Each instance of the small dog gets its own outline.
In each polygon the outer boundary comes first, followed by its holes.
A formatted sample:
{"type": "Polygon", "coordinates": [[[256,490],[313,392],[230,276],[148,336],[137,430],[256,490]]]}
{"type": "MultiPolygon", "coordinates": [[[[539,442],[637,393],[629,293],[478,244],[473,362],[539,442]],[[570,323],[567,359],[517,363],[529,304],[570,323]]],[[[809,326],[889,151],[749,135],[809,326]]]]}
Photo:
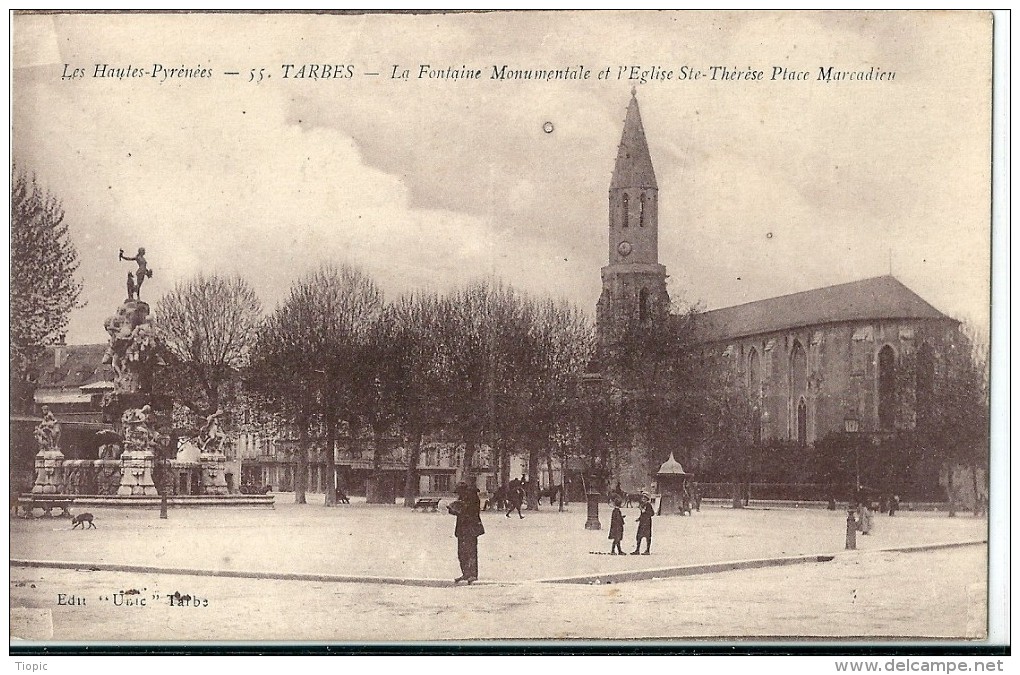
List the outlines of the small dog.
{"type": "Polygon", "coordinates": [[[95,517],[90,513],[85,512],[72,517],[72,529],[76,528],[80,525],[84,531],[86,528],[86,522],[91,529],[97,529],[93,521],[95,517]]]}

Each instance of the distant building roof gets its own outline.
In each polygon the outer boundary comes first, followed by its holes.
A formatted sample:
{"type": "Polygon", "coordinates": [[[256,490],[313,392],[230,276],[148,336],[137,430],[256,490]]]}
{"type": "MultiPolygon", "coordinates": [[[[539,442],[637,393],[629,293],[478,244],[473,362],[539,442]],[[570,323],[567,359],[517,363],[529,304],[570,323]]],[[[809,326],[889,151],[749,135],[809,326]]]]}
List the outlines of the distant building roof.
{"type": "Polygon", "coordinates": [[[60,345],[48,347],[45,354],[37,364],[38,374],[37,387],[42,388],[75,388],[100,382],[113,382],[115,375],[111,365],[101,363],[107,348],[106,344],[90,344],[86,345],[60,345]]]}
{"type": "Polygon", "coordinates": [[[696,328],[699,340],[705,342],[717,342],[735,338],[775,332],[800,327],[841,322],[892,319],[937,319],[953,321],[892,276],[886,275],[762,300],[706,312],[697,317],[696,328]]]}

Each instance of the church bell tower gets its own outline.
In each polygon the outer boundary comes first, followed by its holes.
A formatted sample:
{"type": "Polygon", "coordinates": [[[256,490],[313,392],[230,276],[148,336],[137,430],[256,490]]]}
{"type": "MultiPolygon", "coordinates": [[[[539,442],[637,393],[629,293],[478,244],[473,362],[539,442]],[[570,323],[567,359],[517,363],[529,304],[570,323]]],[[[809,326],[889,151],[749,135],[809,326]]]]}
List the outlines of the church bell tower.
{"type": "Polygon", "coordinates": [[[624,336],[630,327],[655,323],[665,320],[669,316],[670,300],[666,287],[666,268],[658,262],[658,188],[636,97],[636,90],[632,90],[609,191],[609,209],[608,264],[601,269],[602,291],[597,307],[597,322],[600,349],[610,348],[624,336]]]}

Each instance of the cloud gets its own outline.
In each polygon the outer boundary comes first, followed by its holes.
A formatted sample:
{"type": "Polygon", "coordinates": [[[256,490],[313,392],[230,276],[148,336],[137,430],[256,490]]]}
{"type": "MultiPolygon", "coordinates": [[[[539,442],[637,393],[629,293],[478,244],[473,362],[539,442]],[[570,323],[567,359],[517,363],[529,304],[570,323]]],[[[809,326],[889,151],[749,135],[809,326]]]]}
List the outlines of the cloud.
{"type": "Polygon", "coordinates": [[[63,199],[81,255],[89,309],[72,317],[72,340],[102,340],[101,321],[121,298],[128,265],[116,261],[116,251],[145,245],[157,276],[144,287],[151,300],[198,270],[245,274],[270,306],[285,295],[294,278],[324,261],[351,260],[373,275],[390,295],[425,286],[441,288],[491,274],[531,292],[567,297],[591,309],[600,291],[599,267],[605,263],[607,190],[632,82],[390,81],[392,65],[552,67],[641,65],[758,67],[875,64],[901,69],[895,86],[663,82],[638,85],[641,108],[660,188],[660,254],[678,292],[715,307],[887,272],[890,250],[898,276],[942,310],[969,312],[988,298],[988,93],[981,58],[961,59],[948,46],[974,45],[984,26],[973,15],[949,24],[932,14],[847,15],[843,22],[826,13],[584,13],[567,12],[408,16],[133,15],[18,17],[15,24],[16,66],[13,104],[15,157],[63,199]],[[143,64],[153,60],[216,69],[214,79],[160,84],[150,81],[59,81],[62,64],[143,64]],[[283,63],[353,64],[359,75],[351,80],[299,81],[280,77],[283,63]],[[223,69],[264,66],[272,78],[258,85],[223,78],[223,69]]]}

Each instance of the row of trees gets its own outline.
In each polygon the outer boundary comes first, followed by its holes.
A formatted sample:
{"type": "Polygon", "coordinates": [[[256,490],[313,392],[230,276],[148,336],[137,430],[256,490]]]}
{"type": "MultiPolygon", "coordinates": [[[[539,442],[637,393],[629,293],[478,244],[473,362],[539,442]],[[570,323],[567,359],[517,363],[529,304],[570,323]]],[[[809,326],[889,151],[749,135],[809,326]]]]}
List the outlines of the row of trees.
{"type": "MultiPolygon", "coordinates": [[[[169,348],[167,392],[197,419],[219,409],[251,407],[280,425],[294,425],[300,434],[295,486],[299,501],[303,500],[310,429],[322,429],[327,477],[335,474],[335,451],[341,428],[367,429],[376,437],[376,466],[383,461],[383,435],[398,430],[410,449],[404,499],[412,500],[417,488],[417,465],[424,438],[441,427],[465,442],[464,467],[469,468],[480,445],[486,443],[503,458],[511,451],[524,451],[528,457],[530,474],[537,475],[539,461],[549,449],[565,442],[564,426],[577,409],[576,384],[594,352],[594,330],[587,316],[569,304],[532,298],[499,283],[479,282],[449,294],[415,293],[388,304],[372,279],[350,265],[326,266],[296,282],[285,300],[265,318],[251,288],[240,278],[201,277],[176,287],[155,305],[155,320],[169,348]]],[[[327,505],[336,497],[327,493],[327,505]]]]}
{"type": "MultiPolygon", "coordinates": [[[[323,429],[328,475],[334,475],[335,448],[341,427],[370,429],[380,450],[384,435],[398,430],[411,449],[404,497],[411,500],[416,487],[416,466],[424,437],[438,429],[450,430],[465,442],[464,467],[470,467],[479,445],[488,443],[502,460],[514,451],[528,457],[528,473],[536,477],[541,458],[581,450],[601,456],[630,444],[633,430],[642,429],[650,467],[683,440],[693,465],[736,481],[753,457],[773,456],[806,465],[794,452],[769,453],[751,434],[751,405],[732,371],[705,358],[694,340],[694,311],[681,312],[676,319],[633,325],[619,343],[603,351],[597,370],[610,374],[617,397],[610,401],[605,390],[585,401],[579,383],[596,353],[594,329],[586,315],[568,304],[531,298],[499,283],[478,282],[451,294],[414,293],[388,304],[374,282],[356,267],[325,266],[295,283],[285,301],[267,316],[249,283],[238,277],[201,276],[177,286],[157,303],[155,317],[168,347],[163,385],[193,423],[217,410],[256,410],[262,428],[296,426],[302,437],[296,488],[302,502],[310,429],[323,429]]],[[[62,340],[70,311],[81,304],[77,257],[59,201],[15,166],[11,185],[10,368],[12,410],[30,408],[32,368],[48,345],[62,340]]],[[[927,373],[916,381],[916,430],[896,442],[910,446],[898,456],[980,467],[987,467],[989,404],[986,340],[963,331],[943,349],[937,364],[914,362],[931,357],[919,352],[900,365],[907,371],[927,373]]],[[[845,439],[831,438],[818,443],[816,481],[847,473],[845,439]]],[[[536,481],[529,501],[537,502],[536,481]]],[[[385,458],[375,452],[376,469],[385,458]]]]}
{"type": "MultiPolygon", "coordinates": [[[[652,469],[682,440],[685,459],[699,472],[727,479],[735,486],[755,475],[832,484],[842,492],[850,475],[847,457],[864,458],[864,476],[878,476],[867,449],[850,453],[842,436],[824,439],[808,452],[758,440],[752,430],[753,409],[735,369],[705,356],[696,340],[695,311],[681,312],[668,321],[633,324],[618,342],[596,355],[595,332],[586,315],[569,305],[531,298],[498,283],[479,282],[450,294],[414,293],[388,304],[374,282],[356,267],[325,266],[295,283],[288,297],[266,318],[249,286],[239,278],[200,277],[173,290],[157,304],[155,316],[171,349],[171,395],[200,418],[221,407],[253,406],[264,421],[296,427],[300,435],[295,489],[302,501],[311,429],[321,430],[327,476],[335,475],[335,451],[341,428],[370,430],[380,451],[384,435],[397,432],[410,451],[404,490],[406,503],[411,504],[417,489],[417,466],[424,438],[441,429],[464,442],[463,467],[469,470],[480,444],[494,448],[499,465],[513,452],[528,457],[528,475],[537,476],[540,462],[552,455],[587,454],[589,463],[604,463],[615,450],[628,451],[637,430],[652,469]],[[588,369],[605,372],[614,385],[592,395],[578,387],[588,369]]],[[[916,474],[916,466],[938,466],[942,461],[987,467],[987,376],[962,332],[945,347],[930,382],[917,381],[917,429],[897,441],[899,463],[885,462],[882,469],[891,483],[916,474]]],[[[904,370],[926,372],[928,368],[904,362],[904,370]]],[[[531,503],[537,504],[537,483],[532,481],[531,503]]],[[[385,455],[375,452],[377,470],[385,455]]]]}

